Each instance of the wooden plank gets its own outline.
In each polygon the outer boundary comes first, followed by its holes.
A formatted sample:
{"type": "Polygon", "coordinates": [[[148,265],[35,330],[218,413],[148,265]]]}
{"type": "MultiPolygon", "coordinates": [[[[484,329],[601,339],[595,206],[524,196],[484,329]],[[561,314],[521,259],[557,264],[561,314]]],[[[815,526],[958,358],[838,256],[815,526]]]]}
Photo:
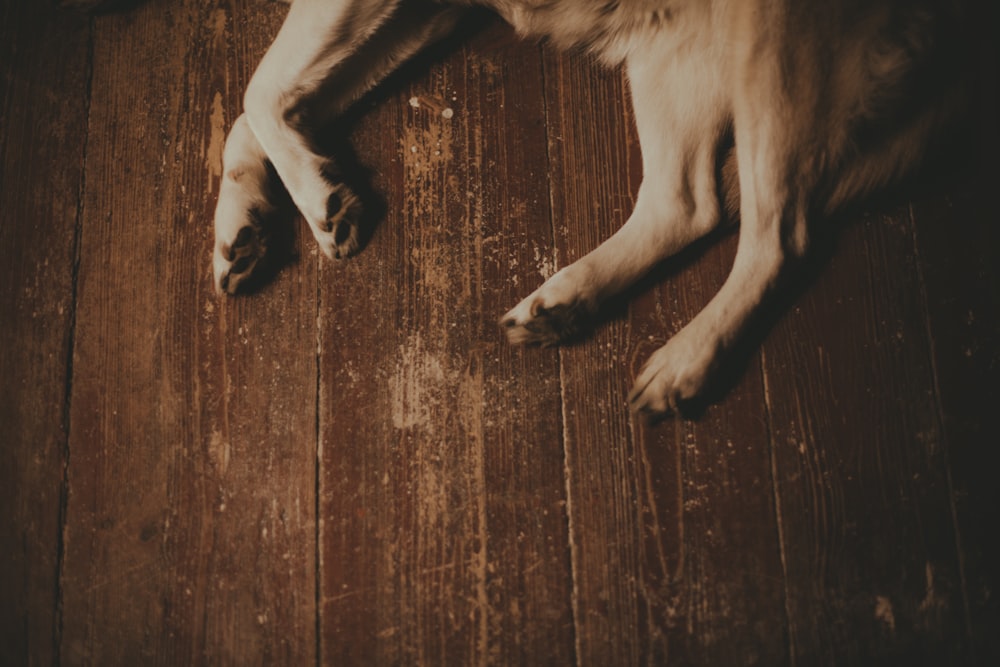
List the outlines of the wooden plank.
{"type": "Polygon", "coordinates": [[[185,0],[147,3],[132,14],[100,17],[95,23],[92,105],[80,258],[79,296],[72,394],[63,588],[62,660],[75,664],[308,664],[315,661],[316,542],[315,267],[311,261],[296,264],[256,297],[221,301],[213,294],[210,275],[211,217],[217,191],[224,131],[238,110],[249,70],[277,29],[283,10],[274,6],[185,0]]]}
{"type": "Polygon", "coordinates": [[[385,195],[387,214],[368,249],[344,267],[323,266],[321,357],[323,663],[328,664],[569,664],[574,661],[556,358],[509,348],[497,322],[531,278],[544,269],[549,223],[540,57],[535,46],[510,47],[510,29],[493,27],[404,85],[362,120],[353,139],[363,161],[377,171],[376,186],[385,195]]]}
{"type": "Polygon", "coordinates": [[[57,14],[42,3],[3,2],[0,6],[0,291],[0,427],[4,446],[0,447],[0,585],[4,601],[0,606],[0,665],[54,664],[56,657],[59,546],[63,468],[66,439],[65,411],[68,351],[71,336],[74,250],[86,121],[88,34],[87,22],[73,15],[57,14]]]}
{"type": "MultiPolygon", "coordinates": [[[[637,371],[652,352],[695,316],[724,282],[735,250],[735,236],[677,259],[658,269],[645,286],[622,298],[617,318],[599,328],[588,342],[561,351],[579,664],[783,664],[787,657],[779,550],[769,482],[768,435],[758,364],[737,370],[730,395],[697,421],[672,420],[650,428],[629,414],[625,398],[637,371]]],[[[574,57],[553,56],[546,61],[556,243],[553,264],[567,265],[607,238],[628,216],[642,176],[640,158],[622,74],[600,70],[574,57]]]]}
{"type": "Polygon", "coordinates": [[[962,585],[955,546],[942,432],[934,404],[934,382],[909,218],[904,207],[864,216],[843,229],[834,256],[765,343],[765,374],[774,439],[774,473],[779,502],[792,644],[797,664],[962,664],[966,651],[962,585]]]}
{"type": "MultiPolygon", "coordinates": [[[[991,192],[997,174],[984,171],[968,185],[957,189],[947,197],[921,200],[912,208],[928,318],[928,332],[932,341],[937,400],[943,424],[942,445],[946,452],[966,589],[969,621],[975,655],[982,665],[1000,658],[1000,642],[996,630],[1000,625],[1000,606],[994,592],[1000,584],[1000,554],[995,537],[1000,520],[1000,497],[994,476],[1000,464],[1000,428],[994,414],[1000,402],[1000,242],[991,192]]],[[[992,161],[997,141],[993,140],[994,151],[983,150],[992,161]]]]}
{"type": "Polygon", "coordinates": [[[993,191],[1000,174],[996,158],[1000,143],[996,120],[1000,107],[996,43],[989,27],[996,24],[998,7],[984,4],[977,44],[979,75],[969,142],[961,159],[944,167],[960,166],[949,180],[953,185],[947,197],[922,197],[912,208],[927,317],[928,333],[932,342],[937,404],[941,417],[965,587],[968,620],[974,659],[983,665],[1000,661],[1000,603],[995,592],[1000,586],[1000,550],[996,538],[996,527],[1000,522],[1000,499],[994,473],[1000,466],[1000,426],[995,415],[1000,398],[1000,230],[997,226],[993,191]]]}

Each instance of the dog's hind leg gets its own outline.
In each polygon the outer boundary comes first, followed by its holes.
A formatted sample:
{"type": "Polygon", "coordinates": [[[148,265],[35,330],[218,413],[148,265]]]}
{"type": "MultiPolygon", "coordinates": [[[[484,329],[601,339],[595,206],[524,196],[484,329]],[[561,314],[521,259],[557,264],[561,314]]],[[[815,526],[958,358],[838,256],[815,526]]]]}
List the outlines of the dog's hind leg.
{"type": "Polygon", "coordinates": [[[807,70],[808,64],[793,72],[797,85],[787,86],[780,76],[788,76],[774,60],[777,54],[764,51],[745,56],[734,92],[734,132],[739,175],[741,231],[733,267],[723,286],[706,307],[665,345],[652,354],[637,378],[629,399],[636,410],[656,415],[677,410],[687,401],[704,396],[719,369],[749,325],[764,299],[778,286],[791,262],[805,255],[808,244],[807,214],[822,169],[815,157],[824,153],[816,147],[828,146],[828,137],[818,133],[815,119],[820,116],[817,88],[822,76],[807,70]]]}
{"type": "Polygon", "coordinates": [[[239,118],[226,142],[223,179],[215,220],[216,239],[213,263],[217,290],[233,294],[251,273],[267,249],[267,240],[258,219],[270,200],[267,184],[269,161],[310,228],[322,251],[331,258],[348,257],[358,249],[361,205],[355,194],[345,185],[330,157],[321,155],[314,142],[318,126],[344,110],[410,56],[451,29],[459,16],[458,10],[445,8],[429,0],[298,0],[294,2],[280,31],[252,78],[245,97],[245,114],[239,118]]]}
{"type": "Polygon", "coordinates": [[[571,338],[588,325],[601,303],[628,287],[664,258],[674,254],[718,226],[720,215],[719,195],[716,182],[717,150],[729,122],[726,83],[706,34],[693,36],[704,41],[701,47],[680,52],[671,42],[654,41],[635,50],[642,55],[630,57],[627,66],[643,160],[643,179],[634,210],[624,225],[598,248],[560,271],[500,319],[510,342],[552,344],[571,338]]]}

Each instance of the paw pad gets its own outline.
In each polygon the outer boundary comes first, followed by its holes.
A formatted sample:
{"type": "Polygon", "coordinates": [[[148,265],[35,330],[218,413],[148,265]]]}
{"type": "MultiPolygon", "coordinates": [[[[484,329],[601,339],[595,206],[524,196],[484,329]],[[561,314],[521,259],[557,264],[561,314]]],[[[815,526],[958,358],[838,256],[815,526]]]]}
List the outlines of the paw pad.
{"type": "Polygon", "coordinates": [[[326,218],[313,229],[316,239],[324,253],[332,259],[341,259],[355,254],[360,247],[359,232],[359,224],[363,208],[358,197],[343,183],[337,183],[334,190],[328,197],[326,204],[326,218]]]}
{"type": "Polygon", "coordinates": [[[240,228],[231,243],[221,241],[217,244],[215,262],[216,288],[220,293],[235,294],[241,285],[250,277],[254,269],[267,253],[267,241],[259,225],[249,224],[240,228]]]}
{"type": "Polygon", "coordinates": [[[579,336],[589,328],[592,315],[590,309],[579,302],[567,304],[557,304],[550,307],[544,306],[540,299],[534,299],[528,309],[529,318],[519,318],[516,308],[501,319],[501,325],[505,328],[508,341],[513,344],[532,344],[546,346],[553,345],[571,340],[579,336]]]}

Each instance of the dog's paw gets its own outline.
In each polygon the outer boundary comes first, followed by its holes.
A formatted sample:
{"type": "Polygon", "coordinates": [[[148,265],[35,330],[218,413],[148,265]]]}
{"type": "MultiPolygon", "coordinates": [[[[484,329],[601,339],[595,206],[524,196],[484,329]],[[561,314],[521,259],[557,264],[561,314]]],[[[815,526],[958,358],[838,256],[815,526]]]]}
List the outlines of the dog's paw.
{"type": "Polygon", "coordinates": [[[700,337],[685,328],[663,346],[654,352],[640,371],[628,399],[633,410],[653,417],[682,412],[684,404],[703,395],[718,357],[718,347],[711,337],[700,337]]]}
{"type": "Polygon", "coordinates": [[[268,248],[268,238],[261,224],[252,216],[243,226],[238,228],[231,236],[224,231],[218,231],[213,259],[214,280],[217,293],[233,295],[247,282],[266,255],[268,248]]]}
{"type": "Polygon", "coordinates": [[[589,327],[591,315],[587,308],[578,303],[567,304],[558,304],[548,307],[540,299],[536,299],[527,306],[526,314],[516,314],[520,307],[516,308],[502,318],[501,324],[504,328],[509,342],[513,344],[536,344],[545,346],[558,344],[576,337],[589,327]]]}
{"type": "Polygon", "coordinates": [[[349,257],[357,253],[361,246],[360,231],[360,223],[363,211],[363,207],[359,198],[349,187],[342,183],[337,183],[327,199],[325,219],[318,225],[310,226],[322,252],[331,259],[337,260],[349,257]]]}
{"type": "Polygon", "coordinates": [[[504,329],[509,342],[513,344],[537,344],[545,346],[552,345],[578,337],[590,327],[595,309],[591,299],[584,295],[569,271],[563,270],[553,276],[537,290],[501,318],[500,323],[504,329]]]}

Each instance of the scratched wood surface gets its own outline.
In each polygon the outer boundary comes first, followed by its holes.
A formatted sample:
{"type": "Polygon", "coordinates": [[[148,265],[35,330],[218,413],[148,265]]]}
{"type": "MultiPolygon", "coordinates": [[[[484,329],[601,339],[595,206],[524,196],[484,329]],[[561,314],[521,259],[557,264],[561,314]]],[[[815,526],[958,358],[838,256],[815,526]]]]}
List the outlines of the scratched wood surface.
{"type": "Polygon", "coordinates": [[[551,268],[548,247],[549,202],[544,157],[545,129],[540,50],[512,48],[507,30],[496,27],[477,34],[478,50],[464,45],[414,81],[407,81],[359,124],[355,145],[361,160],[372,166],[388,212],[365,252],[345,267],[322,265],[320,344],[321,513],[323,658],[330,664],[567,664],[573,662],[573,626],[560,427],[558,358],[509,348],[496,321],[551,268]]]}
{"type": "Polygon", "coordinates": [[[254,660],[303,665],[315,659],[315,376],[315,267],[307,263],[273,289],[271,298],[224,302],[213,295],[206,262],[213,241],[208,227],[220,169],[222,130],[239,101],[250,61],[260,57],[279,21],[261,5],[230,6],[194,1],[145,5],[135,12],[94,20],[86,180],[83,195],[70,411],[68,488],[61,569],[61,659],[68,664],[187,664],[254,660]]]}
{"type": "MultiPolygon", "coordinates": [[[[953,493],[952,510],[955,516],[966,595],[964,601],[972,627],[973,649],[978,656],[1000,656],[1000,604],[992,593],[997,584],[996,563],[1000,562],[1000,543],[995,539],[996,527],[1000,522],[1000,497],[994,475],[1000,462],[1000,429],[996,420],[989,418],[1000,404],[1000,383],[996,374],[1000,364],[1000,277],[996,254],[1000,246],[994,201],[987,195],[999,174],[989,147],[998,145],[995,140],[984,145],[981,154],[985,162],[976,190],[962,190],[946,197],[918,200],[912,209],[928,316],[928,332],[933,344],[933,364],[937,394],[936,412],[941,423],[941,444],[948,456],[953,493]],[[938,222],[947,219],[971,221],[970,238],[958,239],[947,233],[938,222]]],[[[997,111],[995,90],[992,111],[997,111]]]]}
{"type": "Polygon", "coordinates": [[[287,8],[264,0],[152,0],[129,12],[84,19],[40,4],[3,0],[0,27],[0,375],[0,664],[548,664],[987,665],[998,659],[996,446],[1000,439],[993,413],[1000,402],[998,240],[988,193],[997,170],[987,148],[963,176],[873,204],[841,220],[830,255],[773,308],[754,348],[730,372],[724,395],[695,419],[646,424],[628,414],[624,395],[643,360],[698,312],[724,281],[735,251],[736,231],[721,234],[666,264],[611,308],[589,337],[561,349],[510,348],[496,319],[549,275],[590,250],[626,219],[643,175],[625,80],[582,57],[519,41],[497,21],[479,22],[361,103],[350,124],[350,158],[375,191],[373,237],[359,258],[335,266],[318,255],[301,221],[291,221],[285,265],[257,294],[224,301],[212,294],[208,262],[224,132],[239,110],[243,89],[287,8]]]}
{"type": "Polygon", "coordinates": [[[88,26],[86,21],[74,16],[49,17],[49,10],[34,3],[0,3],[0,71],[3,77],[0,92],[0,276],[0,506],[0,664],[22,664],[27,656],[41,664],[52,664],[57,653],[60,538],[66,438],[66,394],[74,289],[74,251],[84,143],[88,26]]]}
{"type": "MultiPolygon", "coordinates": [[[[673,420],[650,430],[626,412],[625,395],[646,357],[691,319],[721,286],[735,250],[734,236],[656,271],[662,281],[637,292],[634,302],[614,304],[610,321],[597,329],[589,343],[561,350],[568,488],[579,651],[584,664],[779,664],[786,651],[781,625],[782,605],[775,517],[768,488],[767,434],[758,369],[750,369],[725,406],[694,423],[673,420]]],[[[575,260],[613,232],[626,218],[642,177],[637,141],[626,102],[627,91],[621,74],[602,71],[579,59],[549,54],[547,70],[556,253],[561,266],[575,260]]]]}
{"type": "Polygon", "coordinates": [[[890,662],[924,659],[937,664],[962,664],[965,644],[964,592],[951,508],[953,492],[949,484],[948,459],[935,406],[929,340],[915,259],[912,221],[905,206],[879,214],[865,215],[844,230],[837,253],[764,344],[765,371],[772,436],[775,495],[780,508],[791,647],[802,664],[854,664],[872,658],[890,662]]]}

